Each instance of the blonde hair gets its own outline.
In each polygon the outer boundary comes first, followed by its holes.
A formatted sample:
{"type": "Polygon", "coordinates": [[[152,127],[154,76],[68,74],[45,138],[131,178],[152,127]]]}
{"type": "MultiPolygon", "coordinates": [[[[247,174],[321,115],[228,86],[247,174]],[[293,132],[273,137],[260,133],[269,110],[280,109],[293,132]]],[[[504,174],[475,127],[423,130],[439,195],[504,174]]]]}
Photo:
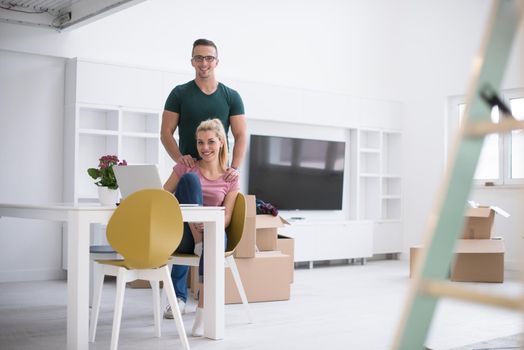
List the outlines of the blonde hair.
{"type": "Polygon", "coordinates": [[[215,134],[219,139],[223,145],[220,149],[219,154],[219,164],[223,171],[227,170],[228,154],[228,147],[226,137],[225,130],[222,123],[220,119],[215,118],[213,119],[209,119],[201,122],[197,128],[195,134],[196,138],[199,132],[211,131],[215,132],[215,134]]]}

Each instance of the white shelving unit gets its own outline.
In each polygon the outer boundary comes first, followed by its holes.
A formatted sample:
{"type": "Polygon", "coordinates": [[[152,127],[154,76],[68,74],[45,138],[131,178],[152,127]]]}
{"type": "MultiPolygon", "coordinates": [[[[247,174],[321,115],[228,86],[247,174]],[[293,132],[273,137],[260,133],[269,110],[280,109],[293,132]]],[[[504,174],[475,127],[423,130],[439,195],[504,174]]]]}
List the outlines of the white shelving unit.
{"type": "Polygon", "coordinates": [[[402,189],[401,166],[401,132],[376,129],[356,129],[353,134],[356,140],[352,143],[358,148],[356,153],[357,159],[356,183],[357,201],[357,220],[371,220],[375,223],[374,232],[373,254],[392,254],[400,253],[402,249],[402,189]]]}
{"type": "Polygon", "coordinates": [[[87,173],[87,168],[98,166],[98,159],[104,155],[117,155],[120,160],[124,159],[130,164],[161,164],[163,155],[163,149],[159,137],[161,118],[161,80],[155,78],[157,72],[144,69],[118,66],[75,59],[70,59],[67,64],[66,75],[65,134],[64,175],[64,202],[97,201],[97,189],[92,178],[87,173]]]}
{"type": "Polygon", "coordinates": [[[309,262],[311,268],[314,261],[346,259],[365,259],[376,254],[385,254],[396,257],[402,250],[402,223],[401,132],[392,130],[378,129],[353,128],[350,132],[349,182],[345,186],[349,186],[350,198],[349,220],[323,220],[319,218],[291,221],[291,225],[282,228],[278,231],[295,239],[295,262],[309,262]]]}
{"type": "MultiPolygon", "coordinates": [[[[159,71],[87,61],[75,58],[68,61],[66,67],[66,87],[64,133],[64,202],[98,202],[97,186],[87,172],[88,168],[97,167],[101,156],[108,155],[117,155],[120,160],[124,159],[130,164],[156,164],[162,166],[165,156],[159,137],[163,100],[161,75],[159,71]]],[[[95,224],[91,237],[91,244],[106,244],[105,228],[95,224]]],[[[63,249],[63,267],[66,268],[66,249],[63,249]]],[[[64,235],[63,246],[67,245],[67,235],[64,235]]]]}
{"type": "Polygon", "coordinates": [[[98,166],[98,159],[103,155],[117,155],[120,160],[124,159],[130,164],[159,164],[160,160],[161,145],[159,139],[159,135],[161,116],[159,111],[142,109],[135,110],[113,106],[99,107],[83,104],[78,104],[73,108],[75,113],[66,117],[75,120],[78,127],[70,131],[74,134],[77,151],[73,158],[65,164],[74,164],[74,180],[73,188],[66,191],[68,197],[63,200],[75,202],[82,201],[93,201],[97,199],[97,189],[93,184],[94,180],[87,175],[87,168],[98,166]]]}

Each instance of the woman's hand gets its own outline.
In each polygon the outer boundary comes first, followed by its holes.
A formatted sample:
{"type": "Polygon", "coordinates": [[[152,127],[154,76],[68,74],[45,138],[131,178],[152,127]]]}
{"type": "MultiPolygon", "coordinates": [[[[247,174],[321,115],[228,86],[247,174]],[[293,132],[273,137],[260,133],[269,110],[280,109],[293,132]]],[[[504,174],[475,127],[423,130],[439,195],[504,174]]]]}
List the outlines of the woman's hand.
{"type": "Polygon", "coordinates": [[[204,229],[204,223],[193,223],[193,225],[196,231],[200,233],[203,233],[204,229]]]}
{"type": "Polygon", "coordinates": [[[204,223],[189,223],[189,225],[195,244],[202,242],[203,236],[204,223]]]}

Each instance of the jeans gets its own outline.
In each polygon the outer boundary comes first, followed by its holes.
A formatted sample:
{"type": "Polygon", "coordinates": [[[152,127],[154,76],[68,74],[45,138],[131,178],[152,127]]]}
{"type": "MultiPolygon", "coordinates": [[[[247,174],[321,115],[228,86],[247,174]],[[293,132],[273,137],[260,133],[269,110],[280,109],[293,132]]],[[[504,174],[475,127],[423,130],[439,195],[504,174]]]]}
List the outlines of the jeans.
{"type": "MultiPolygon", "coordinates": [[[[203,204],[203,198],[200,180],[196,174],[192,173],[185,173],[180,179],[175,192],[175,196],[181,204],[203,204]]],[[[171,277],[174,286],[176,297],[186,302],[187,300],[187,276],[188,278],[189,267],[184,265],[173,265],[171,273],[171,277]]],[[[178,253],[193,254],[195,243],[191,232],[188,223],[184,223],[184,230],[182,239],[176,251],[178,253]]]]}

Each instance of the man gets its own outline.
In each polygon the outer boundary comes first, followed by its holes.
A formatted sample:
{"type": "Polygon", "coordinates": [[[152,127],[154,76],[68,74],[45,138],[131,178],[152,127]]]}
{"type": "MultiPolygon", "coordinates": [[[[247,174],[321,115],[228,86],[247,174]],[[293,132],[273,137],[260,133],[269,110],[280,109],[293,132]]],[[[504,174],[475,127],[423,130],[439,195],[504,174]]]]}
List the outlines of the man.
{"type": "MultiPolygon", "coordinates": [[[[167,152],[174,161],[193,168],[198,155],[196,147],[195,132],[198,125],[203,121],[208,119],[217,118],[221,120],[227,135],[230,127],[234,138],[234,144],[230,166],[227,170],[225,177],[225,181],[233,181],[239,176],[238,170],[244,158],[247,141],[243,102],[239,94],[234,90],[217,81],[215,74],[215,69],[219,63],[217,46],[211,41],[206,39],[198,39],[193,44],[191,64],[195,70],[195,79],[185,84],[176,86],[171,92],[166,101],[162,118],[161,135],[161,140],[167,152]],[[173,135],[177,127],[179,131],[179,142],[177,143],[173,135]]],[[[187,277],[189,268],[187,266],[173,265],[172,278],[181,312],[185,314],[185,304],[187,300],[187,277]]],[[[164,313],[165,318],[174,318],[169,307],[164,313]]]]}
{"type": "Polygon", "coordinates": [[[187,83],[174,88],[166,101],[162,119],[161,140],[167,152],[175,162],[190,166],[194,166],[194,161],[198,156],[194,134],[197,127],[202,121],[213,118],[219,118],[223,123],[227,135],[230,127],[235,141],[232,154],[232,160],[226,179],[239,176],[236,171],[244,159],[247,140],[243,103],[239,94],[234,90],[217,81],[215,74],[215,69],[219,62],[216,45],[212,41],[205,39],[199,39],[194,42],[193,46],[191,63],[195,70],[195,79],[187,83]],[[173,133],[179,127],[179,145],[174,138],[173,133]]]}

